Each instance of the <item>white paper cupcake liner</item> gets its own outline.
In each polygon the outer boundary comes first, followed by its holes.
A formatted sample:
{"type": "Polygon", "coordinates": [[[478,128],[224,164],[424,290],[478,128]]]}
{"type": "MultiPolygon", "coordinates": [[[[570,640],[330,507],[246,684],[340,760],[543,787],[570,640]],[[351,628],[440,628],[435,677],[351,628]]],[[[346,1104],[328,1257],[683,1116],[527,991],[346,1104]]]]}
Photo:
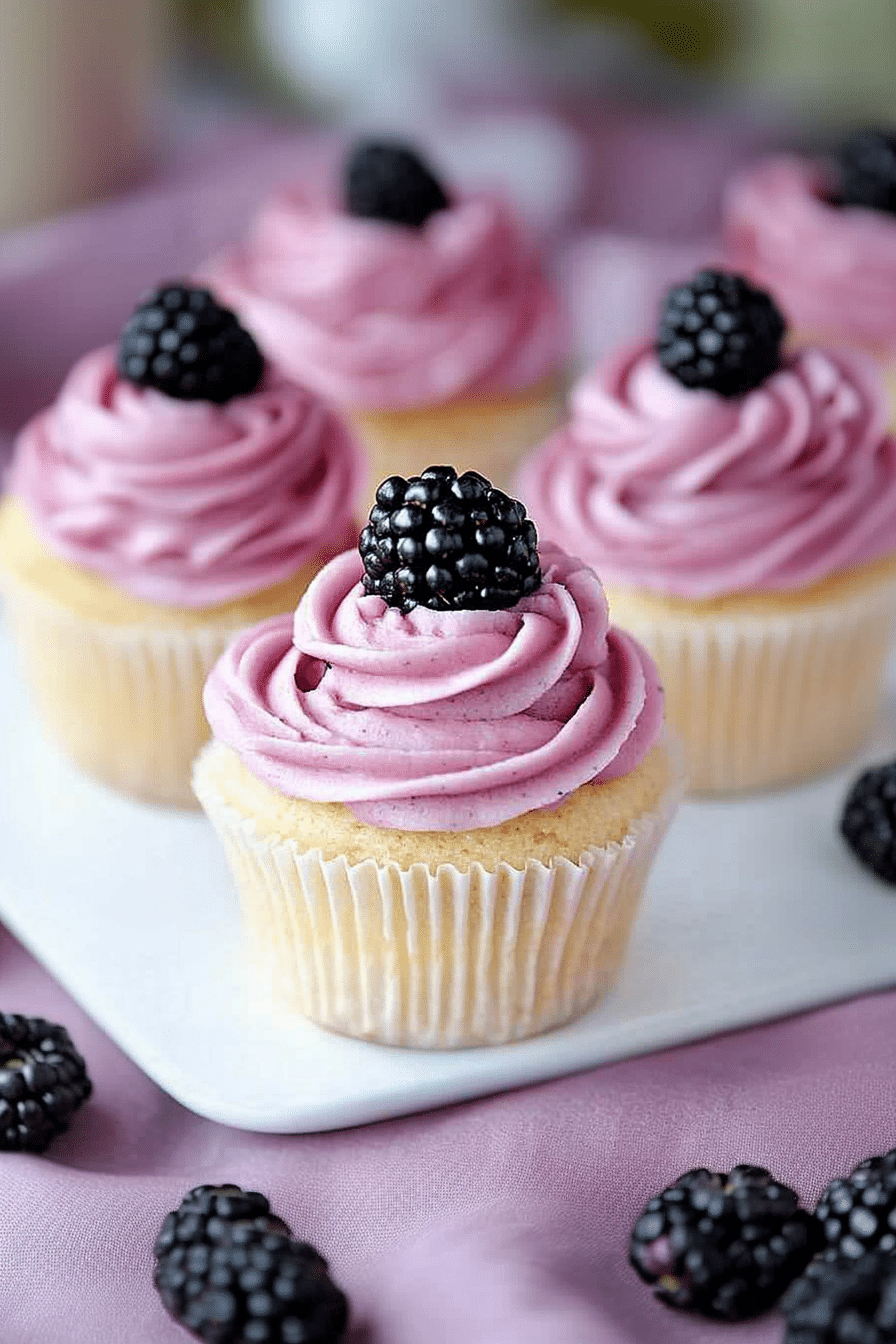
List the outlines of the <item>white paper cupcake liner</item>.
{"type": "Polygon", "coordinates": [[[433,873],[424,863],[408,866],[323,858],[319,850],[305,852],[295,839],[259,838],[254,822],[224,801],[199,759],[193,785],[223,844],[238,887],[250,961],[271,987],[276,1002],[334,1031],[394,1045],[443,1048],[500,1043],[535,1035],[577,1017],[607,991],[619,972],[648,872],[678,800],[672,789],[656,812],[636,819],[622,842],[588,850],[576,864],[562,857],[549,866],[530,860],[522,870],[500,863],[494,872],[474,863],[468,872],[443,864],[433,873]]]}
{"type": "Polygon", "coordinates": [[[857,593],[789,613],[691,618],[668,613],[653,619],[610,592],[610,606],[622,626],[646,645],[656,661],[665,690],[667,721],[683,742],[692,792],[706,794],[747,792],[794,783],[839,766],[863,745],[878,720],[883,694],[885,668],[896,620],[896,583],[879,579],[857,593]]]}
{"type": "Polygon", "coordinates": [[[234,632],[228,628],[178,629],[106,624],[86,619],[10,580],[5,586],[6,609],[31,691],[47,731],[77,766],[101,782],[146,801],[191,808],[197,807],[190,780],[192,761],[210,734],[201,703],[205,679],[234,632]]]}

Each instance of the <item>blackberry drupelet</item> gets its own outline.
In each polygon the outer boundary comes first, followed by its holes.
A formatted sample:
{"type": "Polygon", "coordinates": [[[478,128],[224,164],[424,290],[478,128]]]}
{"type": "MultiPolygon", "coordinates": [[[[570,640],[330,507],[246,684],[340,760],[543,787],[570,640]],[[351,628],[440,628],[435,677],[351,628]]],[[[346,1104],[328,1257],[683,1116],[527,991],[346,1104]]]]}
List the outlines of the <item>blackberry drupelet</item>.
{"type": "Polygon", "coordinates": [[[841,148],[839,156],[840,188],[837,204],[847,206],[858,206],[896,215],[896,135],[881,129],[869,129],[853,135],[841,148]]]}
{"type": "Polygon", "coordinates": [[[283,1222],[271,1214],[265,1197],[230,1185],[218,1187],[202,1186],[188,1193],[178,1209],[166,1217],[155,1246],[156,1264],[154,1281],[166,1308],[176,1321],[209,1344],[338,1344],[347,1325],[347,1300],[328,1275],[326,1262],[312,1246],[292,1238],[283,1222]]]}
{"type": "Polygon", "coordinates": [[[536,591],[541,582],[536,531],[522,504],[506,495],[477,472],[468,471],[459,476],[451,466],[432,466],[408,480],[398,476],[389,477],[378,487],[375,504],[360,537],[359,549],[365,566],[364,588],[406,613],[418,605],[439,609],[504,609],[536,591]]]}
{"type": "Polygon", "coordinates": [[[740,1165],[727,1174],[700,1169],[689,1171],[647,1204],[632,1233],[629,1255],[631,1264],[664,1304],[720,1320],[737,1321],[757,1316],[773,1306],[790,1282],[802,1271],[820,1245],[821,1231],[813,1215],[799,1208],[796,1193],[773,1178],[764,1168],[740,1165]]]}
{"type": "Polygon", "coordinates": [[[292,1236],[289,1227],[272,1213],[267,1198],[259,1193],[243,1190],[232,1183],[219,1186],[205,1185],[196,1187],[188,1192],[177,1209],[166,1216],[154,1247],[154,1256],[161,1258],[180,1245],[187,1245],[197,1240],[207,1239],[213,1241],[219,1236],[223,1226],[237,1222],[253,1225],[257,1230],[292,1236]]]}
{"type": "Polygon", "coordinates": [[[91,1094],[92,1086],[86,1071],[85,1061],[75,1048],[65,1027],[41,1019],[12,1014],[0,1014],[0,1150],[41,1153],[67,1129],[75,1112],[91,1094]]]}
{"type": "Polygon", "coordinates": [[[846,799],[840,825],[841,833],[858,860],[885,882],[896,885],[896,761],[867,770],[857,779],[846,799]]]}
{"type": "Polygon", "coordinates": [[[408,144],[390,141],[364,141],[355,146],[346,163],[344,177],[344,200],[347,213],[357,217],[376,219],[418,229],[434,214],[449,207],[451,203],[443,187],[431,170],[408,144]]]}
{"type": "Polygon", "coordinates": [[[813,1263],[790,1287],[780,1303],[787,1322],[784,1344],[896,1344],[896,1258],[884,1252],[867,1254],[856,1261],[845,1257],[823,1258],[813,1263]]]}
{"type": "Polygon", "coordinates": [[[263,376],[264,362],[258,346],[230,309],[220,306],[208,290],[176,282],[158,288],[143,299],[123,328],[118,347],[118,369],[123,378],[140,386],[153,388],[173,398],[184,400],[205,400],[219,404],[255,391],[263,376]]]}
{"type": "Polygon", "coordinates": [[[702,269],[690,282],[670,288],[661,313],[656,350],[663,367],[688,388],[712,390],[725,397],[737,397],[758,386],[779,367],[785,322],[771,296],[736,274],[702,269]]]}
{"type": "Polygon", "coordinates": [[[896,1148],[882,1155],[873,1157],[857,1165],[848,1177],[833,1180],[824,1190],[816,1207],[815,1214],[823,1230],[826,1246],[830,1253],[854,1259],[874,1250],[896,1252],[896,1148]]]}

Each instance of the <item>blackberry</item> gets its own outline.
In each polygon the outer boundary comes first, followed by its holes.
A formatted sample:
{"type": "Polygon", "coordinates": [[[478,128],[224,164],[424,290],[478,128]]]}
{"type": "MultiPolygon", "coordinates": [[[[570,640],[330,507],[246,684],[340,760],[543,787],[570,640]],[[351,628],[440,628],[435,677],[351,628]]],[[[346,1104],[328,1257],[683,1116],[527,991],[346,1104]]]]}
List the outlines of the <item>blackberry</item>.
{"type": "Polygon", "coordinates": [[[700,1169],[689,1171],[647,1204],[632,1233],[629,1254],[631,1264],[664,1304],[720,1320],[737,1321],[757,1316],[772,1307],[789,1283],[802,1271],[820,1245],[821,1231],[813,1215],[799,1208],[795,1191],[777,1181],[764,1168],[740,1165],[727,1174],[700,1169]]]}
{"type": "Polygon", "coordinates": [[[175,1320],[209,1344],[338,1344],[349,1318],[346,1298],[330,1279],[326,1262],[310,1244],[293,1239],[284,1223],[272,1214],[265,1196],[227,1185],[198,1187],[185,1197],[178,1209],[167,1215],[155,1245],[156,1267],[153,1279],[165,1306],[175,1320]]]}
{"type": "Polygon", "coordinates": [[[407,480],[396,475],[380,484],[368,523],[361,533],[359,547],[365,569],[364,588],[405,613],[417,605],[438,609],[506,609],[537,590],[541,582],[536,531],[522,504],[492,486],[484,476],[470,470],[459,476],[451,466],[433,466],[407,480]]]}
{"type": "Polygon", "coordinates": [[[788,1289],[780,1304],[787,1322],[784,1344],[896,1344],[896,1258],[883,1252],[868,1254],[857,1260],[841,1257],[817,1260],[788,1289]]]}
{"type": "Polygon", "coordinates": [[[896,215],[896,135],[881,129],[868,129],[853,136],[841,147],[839,155],[840,192],[837,203],[846,206],[857,206],[896,215]]]}
{"type": "Polygon", "coordinates": [[[85,1064],[64,1027],[41,1019],[12,1014],[0,1014],[0,1151],[44,1152],[54,1139],[66,1131],[74,1114],[92,1091],[85,1064]]]}
{"type": "Polygon", "coordinates": [[[450,200],[441,184],[429,168],[409,145],[392,141],[364,141],[355,146],[346,163],[344,174],[344,201],[347,212],[354,216],[381,220],[418,229],[434,214],[449,207],[450,200]]]}
{"type": "Polygon", "coordinates": [[[169,397],[185,400],[204,400],[220,404],[255,391],[261,380],[265,363],[258,347],[232,311],[219,305],[209,291],[176,281],[154,290],[142,300],[122,330],[118,348],[118,369],[123,378],[135,384],[156,389],[169,397]]]}
{"type": "Polygon", "coordinates": [[[824,1191],[816,1207],[816,1216],[823,1229],[827,1249],[831,1253],[854,1259],[873,1250],[896,1251],[896,1149],[859,1163],[848,1177],[833,1180],[824,1191]]]}
{"type": "Polygon", "coordinates": [[[865,771],[854,783],[846,799],[840,825],[841,834],[859,861],[887,883],[896,884],[896,761],[865,771]]]}
{"type": "Polygon", "coordinates": [[[712,270],[700,270],[691,282],[670,288],[661,313],[656,349],[663,368],[688,388],[712,390],[725,397],[738,397],[758,386],[779,367],[781,346],[785,331],[785,321],[770,295],[735,274],[712,270]]]}

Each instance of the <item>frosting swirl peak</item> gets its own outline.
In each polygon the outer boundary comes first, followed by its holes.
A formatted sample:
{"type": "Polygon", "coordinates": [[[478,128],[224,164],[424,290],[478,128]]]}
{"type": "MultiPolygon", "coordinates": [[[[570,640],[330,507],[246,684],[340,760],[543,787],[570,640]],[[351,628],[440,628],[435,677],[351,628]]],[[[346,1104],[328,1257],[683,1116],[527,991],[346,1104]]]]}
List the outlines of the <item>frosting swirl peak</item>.
{"type": "Polygon", "coordinates": [[[330,203],[294,189],[273,197],[260,211],[249,241],[215,257],[206,269],[216,289],[241,313],[272,359],[289,374],[338,404],[355,409],[395,409],[440,403],[466,394],[515,392],[540,381],[556,369],[562,353],[558,303],[513,212],[503,201],[485,194],[471,195],[432,215],[419,230],[351,216],[330,203]]]}
{"type": "Polygon", "coordinates": [[[27,424],[19,439],[11,482],[48,546],[69,561],[106,576],[125,590],[148,601],[193,608],[216,605],[281,582],[317,555],[332,555],[348,539],[360,470],[358,454],[351,438],[332,412],[305,390],[275,375],[256,392],[218,406],[206,401],[179,401],[120,379],[112,348],[90,353],[75,365],[54,404],[27,424]]]}
{"type": "Polygon", "coordinates": [[[571,422],[536,451],[523,470],[520,490],[542,535],[563,543],[616,582],[696,600],[733,592],[794,590],[896,551],[896,440],[887,433],[887,405],[872,364],[858,353],[807,348],[792,356],[764,383],[737,400],[685,388],[663,371],[651,349],[640,345],[598,366],[574,391],[571,422]]]}
{"type": "Polygon", "coordinates": [[[495,825],[530,810],[555,804],[582,784],[610,780],[635,768],[656,740],[662,720],[662,695],[651,659],[633,639],[609,626],[606,599],[594,573],[550,545],[542,550],[544,581],[539,591],[509,610],[439,612],[420,606],[405,615],[362,590],[360,556],[348,551],[330,563],[313,581],[294,616],[275,618],[239,636],[213,670],[205,689],[205,709],[216,738],[233,749],[256,776],[288,796],[346,803],[359,819],[374,825],[414,830],[461,830],[495,825]]]}

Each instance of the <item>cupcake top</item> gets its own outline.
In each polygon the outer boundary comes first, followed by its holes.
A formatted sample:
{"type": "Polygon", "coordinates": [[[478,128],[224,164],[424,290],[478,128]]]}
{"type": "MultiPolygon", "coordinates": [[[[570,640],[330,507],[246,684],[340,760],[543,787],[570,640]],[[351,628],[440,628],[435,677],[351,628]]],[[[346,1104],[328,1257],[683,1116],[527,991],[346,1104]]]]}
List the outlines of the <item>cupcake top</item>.
{"type": "Polygon", "coordinates": [[[792,322],[809,331],[835,330],[848,339],[888,347],[896,343],[896,138],[879,133],[866,133],[846,143],[837,161],[820,162],[789,156],[772,156],[734,178],[725,196],[725,237],[733,264],[775,292],[792,322]]]}
{"type": "Polygon", "coordinates": [[[399,409],[440,403],[463,396],[508,393],[529,387],[556,370],[562,354],[557,301],[518,219],[505,201],[485,193],[451,197],[414,152],[399,144],[359,144],[346,165],[341,199],[295,186],[278,193],[261,208],[248,241],[213,258],[206,271],[216,286],[248,321],[268,354],[286,372],[338,404],[355,409],[399,409]]]}
{"type": "MultiPolygon", "coordinates": [[[[480,606],[468,607],[460,547],[443,567],[461,578],[409,599],[398,582],[389,601],[382,594],[382,570],[371,580],[371,551],[342,553],[315,578],[294,615],[268,621],[239,636],[216,666],[206,684],[205,707],[215,738],[232,748],[255,776],[289,797],[346,803],[358,819],[374,825],[413,830],[463,830],[496,825],[533,809],[555,805],[580,785],[607,781],[634,770],[655,742],[662,722],[662,696],[653,662],[634,640],[610,626],[602,585],[592,571],[554,546],[541,547],[536,580],[528,555],[509,562],[527,595],[518,598],[507,580],[502,597],[486,579],[478,588],[480,606]]],[[[446,500],[464,498],[451,490],[475,477],[501,505],[507,499],[472,472],[453,480],[439,468],[409,482],[439,479],[446,500]]],[[[382,503],[394,523],[401,509],[419,509],[420,505],[382,503]]],[[[418,534],[427,551],[432,520],[418,534]]],[[[454,525],[470,555],[465,525],[454,525]]],[[[370,525],[383,536],[389,531],[382,519],[370,525]]],[[[500,556],[492,551],[492,569],[500,568],[500,556]]],[[[399,518],[397,537],[409,536],[399,518]]],[[[411,565],[425,573],[422,557],[411,565]]]]}
{"type": "MultiPolygon", "coordinates": [[[[808,348],[764,362],[777,365],[762,373],[761,345],[753,367],[757,385],[728,393],[683,382],[670,368],[698,378],[700,333],[709,333],[706,346],[723,350],[739,314],[724,303],[716,272],[704,272],[691,284],[671,291],[658,342],[627,349],[597,366],[573,391],[570,421],[529,459],[522,474],[522,492],[544,537],[559,541],[615,582],[695,600],[735,592],[796,590],[850,567],[896,552],[896,441],[887,433],[887,403],[872,363],[856,352],[808,348]],[[689,324],[696,339],[684,338],[689,324]]],[[[721,377],[714,356],[706,358],[708,381],[721,377]]]]}
{"type": "Polygon", "coordinates": [[[103,575],[138,598],[193,609],[223,603],[280,582],[318,554],[331,555],[346,542],[361,472],[356,447],[338,419],[313,395],[264,367],[250,336],[204,291],[173,284],[151,295],[130,320],[117,351],[110,346],[87,355],[75,365],[52,406],[29,422],[19,437],[10,483],[48,548],[66,560],[103,575]]]}

